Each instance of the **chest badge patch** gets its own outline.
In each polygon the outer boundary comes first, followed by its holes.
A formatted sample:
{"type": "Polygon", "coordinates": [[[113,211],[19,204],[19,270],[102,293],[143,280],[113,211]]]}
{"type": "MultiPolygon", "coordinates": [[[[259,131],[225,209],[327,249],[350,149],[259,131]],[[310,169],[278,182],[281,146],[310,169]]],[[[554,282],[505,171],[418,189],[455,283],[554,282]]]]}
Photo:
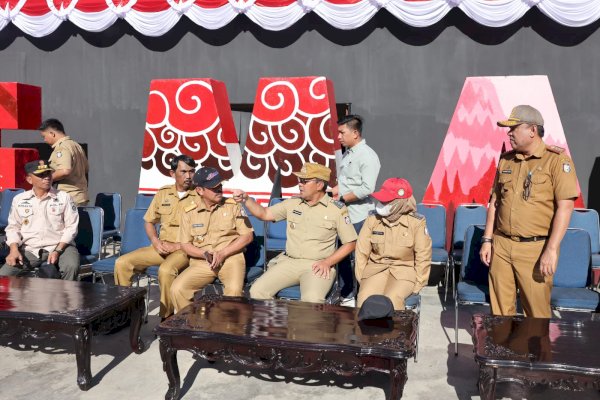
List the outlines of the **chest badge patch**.
{"type": "Polygon", "coordinates": [[[63,157],[62,156],[62,151],[61,153],[60,151],[56,153],[56,157],[59,158],[63,157]]]}
{"type": "Polygon", "coordinates": [[[27,218],[23,220],[22,224],[24,225],[28,225],[29,221],[27,218]]]}
{"type": "Polygon", "coordinates": [[[569,163],[563,163],[563,170],[565,173],[569,173],[571,171],[571,167],[569,163]]]}
{"type": "Polygon", "coordinates": [[[290,224],[290,228],[293,229],[295,229],[295,225],[296,226],[294,222],[291,222],[290,224]]]}

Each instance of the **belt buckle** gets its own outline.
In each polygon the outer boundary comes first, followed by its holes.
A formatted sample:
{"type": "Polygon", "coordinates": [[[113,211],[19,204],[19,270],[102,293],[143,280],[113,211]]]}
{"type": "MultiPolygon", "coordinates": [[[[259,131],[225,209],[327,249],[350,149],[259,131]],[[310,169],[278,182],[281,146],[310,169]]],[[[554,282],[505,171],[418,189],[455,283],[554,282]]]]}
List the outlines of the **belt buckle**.
{"type": "Polygon", "coordinates": [[[511,240],[518,242],[520,242],[521,241],[519,236],[510,236],[511,240]]]}

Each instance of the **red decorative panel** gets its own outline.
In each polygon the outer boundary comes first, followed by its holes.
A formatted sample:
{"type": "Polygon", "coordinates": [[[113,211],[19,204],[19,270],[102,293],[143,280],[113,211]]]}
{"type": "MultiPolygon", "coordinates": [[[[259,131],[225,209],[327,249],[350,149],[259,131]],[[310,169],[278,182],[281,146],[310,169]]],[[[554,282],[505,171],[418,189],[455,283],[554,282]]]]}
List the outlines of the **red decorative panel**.
{"type": "Polygon", "coordinates": [[[35,160],[39,158],[39,154],[37,149],[23,148],[0,148],[0,190],[4,190],[6,188],[21,188],[30,189],[31,187],[25,180],[26,175],[24,171],[24,166],[27,162],[35,160]]]}
{"type": "Polygon", "coordinates": [[[41,122],[41,87],[14,82],[0,82],[0,129],[37,129],[41,122]]]}

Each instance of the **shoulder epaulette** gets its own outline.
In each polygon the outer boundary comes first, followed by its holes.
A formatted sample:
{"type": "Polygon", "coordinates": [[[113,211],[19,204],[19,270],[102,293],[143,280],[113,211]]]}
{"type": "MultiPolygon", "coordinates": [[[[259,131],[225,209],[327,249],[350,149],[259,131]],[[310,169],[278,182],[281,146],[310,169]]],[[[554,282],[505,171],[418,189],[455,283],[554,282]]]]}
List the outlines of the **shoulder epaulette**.
{"type": "Polygon", "coordinates": [[[191,203],[184,208],[184,212],[188,212],[193,210],[197,208],[197,204],[196,203],[192,201],[191,203]]]}
{"type": "Polygon", "coordinates": [[[158,189],[158,191],[167,190],[165,189],[169,189],[173,186],[171,185],[165,185],[158,189]]]}
{"type": "Polygon", "coordinates": [[[546,150],[547,150],[556,154],[562,154],[565,150],[564,148],[554,145],[546,145],[546,150]]]}
{"type": "Polygon", "coordinates": [[[340,208],[340,209],[344,207],[345,205],[344,203],[338,200],[335,200],[331,199],[331,201],[336,207],[340,208]]]}
{"type": "Polygon", "coordinates": [[[425,219],[425,216],[416,212],[413,212],[409,214],[411,216],[415,218],[420,220],[425,219]]]}

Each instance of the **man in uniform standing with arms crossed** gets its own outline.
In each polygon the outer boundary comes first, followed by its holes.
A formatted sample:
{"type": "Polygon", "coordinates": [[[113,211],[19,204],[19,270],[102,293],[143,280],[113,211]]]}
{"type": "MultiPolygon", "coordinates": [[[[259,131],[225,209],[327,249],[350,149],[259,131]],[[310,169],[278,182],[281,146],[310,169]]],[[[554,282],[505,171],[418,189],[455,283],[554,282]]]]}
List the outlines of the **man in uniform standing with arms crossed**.
{"type": "Polygon", "coordinates": [[[183,213],[180,230],[181,249],[190,257],[190,265],[173,283],[171,290],[171,297],[177,313],[193,301],[194,293],[211,283],[218,277],[224,285],[223,295],[228,296],[242,296],[246,269],[243,249],[253,241],[253,231],[250,222],[241,206],[232,199],[223,198],[223,179],[217,169],[210,167],[203,167],[193,176],[199,198],[197,207],[183,213]]]}
{"type": "Polygon", "coordinates": [[[52,176],[53,180],[57,185],[57,189],[68,193],[79,207],[87,205],[89,201],[88,192],[88,184],[86,176],[89,168],[86,156],[81,146],[65,134],[63,125],[59,120],[52,118],[44,121],[39,128],[42,137],[45,142],[53,147],[53,151],[49,159],[50,166],[55,170],[52,176]]]}
{"type": "MultiPolygon", "coordinates": [[[[350,219],[358,235],[365,220],[374,207],[370,194],[374,192],[380,168],[380,161],[374,150],[366,144],[366,140],[362,138],[363,120],[359,115],[348,115],[338,120],[338,139],[341,145],[347,148],[340,165],[340,170],[338,178],[338,185],[332,188],[333,198],[339,200],[347,206],[350,219]]],[[[339,267],[341,282],[342,305],[354,306],[357,289],[354,284],[354,273],[352,269],[351,255],[340,262],[339,267]]]]}
{"type": "Polygon", "coordinates": [[[198,203],[198,197],[192,186],[192,178],[195,171],[196,163],[192,158],[186,155],[180,155],[173,158],[170,163],[171,169],[170,174],[175,180],[175,184],[162,187],[154,197],[144,217],[145,223],[145,231],[151,242],[151,246],[141,248],[126,254],[118,258],[115,264],[115,285],[131,286],[133,275],[144,271],[150,266],[160,265],[158,275],[160,291],[160,305],[159,316],[164,319],[173,314],[173,305],[170,298],[170,291],[172,283],[181,271],[188,266],[189,260],[185,252],[181,250],[181,246],[179,242],[179,230],[182,213],[195,208],[198,203]],[[157,235],[155,227],[157,223],[161,223],[160,236],[157,235]]]}
{"type": "Polygon", "coordinates": [[[305,163],[299,172],[293,172],[299,179],[300,197],[292,198],[267,208],[263,207],[241,190],[233,190],[234,199],[245,204],[249,212],[263,221],[275,221],[288,220],[287,229],[286,251],[270,261],[268,271],[255,281],[250,290],[251,297],[257,299],[269,299],[284,288],[300,284],[301,300],[306,302],[323,303],[334,281],[336,275],[334,265],[352,252],[355,247],[357,236],[348,216],[347,208],[341,202],[333,200],[325,191],[331,172],[330,168],[314,163],[305,163]],[[339,235],[342,245],[336,249],[336,242],[339,235]]]}
{"type": "Polygon", "coordinates": [[[547,146],[542,139],[544,132],[544,121],[539,111],[527,104],[514,107],[508,120],[498,122],[498,126],[510,128],[508,134],[513,150],[501,155],[490,201],[480,255],[482,262],[490,267],[489,280],[492,315],[515,316],[517,284],[520,291],[520,298],[525,316],[549,319],[552,315],[550,303],[553,275],[556,271],[560,243],[567,229],[578,193],[576,173],[572,160],[563,153],[564,149],[556,146],[547,146]]]}

